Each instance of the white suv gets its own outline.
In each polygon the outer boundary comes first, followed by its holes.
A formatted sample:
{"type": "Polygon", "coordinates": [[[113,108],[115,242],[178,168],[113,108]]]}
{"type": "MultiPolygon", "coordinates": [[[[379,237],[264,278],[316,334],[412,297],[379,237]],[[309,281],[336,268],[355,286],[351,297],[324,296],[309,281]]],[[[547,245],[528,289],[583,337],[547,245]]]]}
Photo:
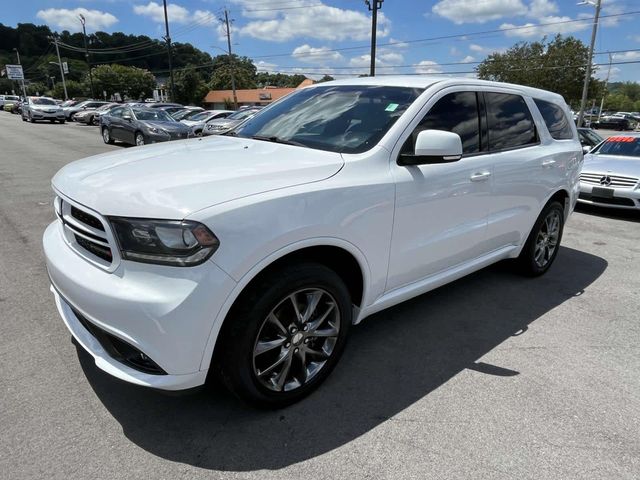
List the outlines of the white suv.
{"type": "Polygon", "coordinates": [[[531,88],[476,80],[402,76],[334,81],[302,89],[276,102],[228,134],[108,153],[66,165],[53,179],[57,219],[44,233],[44,249],[56,304],[69,330],[102,370],[131,383],[170,391],[202,386],[210,372],[219,372],[229,388],[246,401],[271,406],[287,405],[310,392],[330,373],[342,352],[350,326],[377,312],[503,259],[515,259],[525,273],[538,276],[548,269],[558,252],[564,223],[576,203],[583,152],[568,108],[559,95],[531,88]]]}

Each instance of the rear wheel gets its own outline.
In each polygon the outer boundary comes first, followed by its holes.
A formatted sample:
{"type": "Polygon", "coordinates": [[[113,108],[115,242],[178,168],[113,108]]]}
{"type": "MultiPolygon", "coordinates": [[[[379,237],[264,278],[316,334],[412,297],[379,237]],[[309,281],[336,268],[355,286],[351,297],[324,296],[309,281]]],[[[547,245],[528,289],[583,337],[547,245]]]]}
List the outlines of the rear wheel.
{"type": "Polygon", "coordinates": [[[63,119],[58,121],[61,123],[59,124],[65,124],[65,120],[63,119]]]}
{"type": "Polygon", "coordinates": [[[299,400],[317,388],[335,366],[344,348],[352,318],[351,313],[352,307],[348,291],[343,281],[335,272],[320,264],[306,263],[299,265],[294,265],[275,271],[253,285],[240,296],[226,321],[219,340],[220,350],[215,358],[220,359],[222,376],[229,389],[242,399],[255,405],[272,408],[282,407],[299,400]]]}
{"type": "Polygon", "coordinates": [[[141,132],[137,132],[135,135],[135,145],[138,146],[142,146],[146,144],[146,140],[144,136],[141,132]]]}
{"type": "Polygon", "coordinates": [[[102,132],[102,136],[104,143],[109,144],[113,144],[114,142],[113,138],[111,137],[109,129],[107,127],[103,127],[102,132]]]}
{"type": "Polygon", "coordinates": [[[558,253],[563,232],[564,222],[564,207],[557,201],[551,201],[543,210],[536,222],[518,259],[519,268],[525,275],[532,276],[542,275],[549,269],[558,253]]]}

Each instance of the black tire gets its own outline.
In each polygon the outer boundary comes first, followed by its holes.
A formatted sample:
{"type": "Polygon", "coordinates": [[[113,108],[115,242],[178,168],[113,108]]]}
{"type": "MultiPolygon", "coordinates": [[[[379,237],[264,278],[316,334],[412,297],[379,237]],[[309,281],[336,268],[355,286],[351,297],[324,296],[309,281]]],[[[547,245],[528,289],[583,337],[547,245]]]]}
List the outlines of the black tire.
{"type": "Polygon", "coordinates": [[[523,249],[517,260],[518,268],[522,274],[533,277],[542,275],[550,268],[556,257],[560,247],[564,225],[564,206],[559,202],[554,200],[547,204],[537,219],[531,231],[523,249]],[[553,241],[551,236],[544,232],[548,226],[547,222],[551,215],[558,219],[558,232],[553,241]],[[543,257],[544,263],[540,265],[540,259],[536,259],[539,250],[540,242],[544,240],[546,234],[547,236],[547,248],[555,240],[553,251],[547,256],[547,251],[543,249],[543,257]]]}
{"type": "MultiPolygon", "coordinates": [[[[296,402],[312,392],[325,380],[337,363],[344,349],[352,319],[352,304],[348,290],[341,278],[331,269],[316,263],[304,263],[284,267],[262,277],[247,288],[239,297],[223,325],[214,359],[219,364],[211,366],[218,369],[225,384],[236,396],[252,405],[264,408],[280,408],[296,402]],[[324,364],[307,380],[287,392],[282,386],[280,391],[275,391],[264,384],[268,380],[260,380],[254,368],[254,355],[259,336],[267,324],[267,318],[275,308],[287,308],[285,303],[293,292],[316,289],[325,291],[329,306],[334,299],[333,305],[338,315],[338,333],[333,336],[331,351],[324,364]]],[[[315,336],[297,322],[288,323],[282,318],[287,334],[292,336],[287,344],[280,346],[277,355],[290,357],[290,367],[287,372],[295,382],[302,375],[301,356],[309,347],[324,350],[326,343],[321,348],[315,342],[323,339],[295,338],[301,334],[315,336]],[[295,323],[298,327],[298,333],[291,330],[295,323]]],[[[272,377],[278,376],[274,370],[272,377]]],[[[306,367],[303,371],[308,374],[306,367]]]]}
{"type": "Polygon", "coordinates": [[[55,119],[50,119],[50,123],[52,124],[55,123],[55,119]]]}
{"type": "Polygon", "coordinates": [[[63,119],[64,120],[59,120],[60,125],[61,124],[65,124],[66,121],[63,119]]]}
{"type": "Polygon", "coordinates": [[[31,123],[35,123],[35,119],[33,119],[33,118],[30,112],[28,116],[28,121],[31,123]]]}
{"type": "Polygon", "coordinates": [[[136,132],[134,135],[134,145],[137,146],[147,145],[147,140],[142,132],[136,132]],[[139,140],[139,139],[141,139],[141,144],[139,140]]]}
{"type": "Polygon", "coordinates": [[[114,144],[114,140],[111,136],[111,134],[108,128],[109,127],[103,127],[101,131],[101,135],[103,139],[103,142],[110,145],[114,144]]]}

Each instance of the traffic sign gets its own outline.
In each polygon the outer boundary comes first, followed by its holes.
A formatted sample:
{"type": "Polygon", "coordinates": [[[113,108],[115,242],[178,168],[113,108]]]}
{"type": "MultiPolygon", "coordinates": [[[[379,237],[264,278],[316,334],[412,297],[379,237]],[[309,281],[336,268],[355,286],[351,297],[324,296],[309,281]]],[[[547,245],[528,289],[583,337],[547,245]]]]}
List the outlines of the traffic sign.
{"type": "Polygon", "coordinates": [[[7,65],[9,64],[5,65],[8,79],[15,80],[23,80],[24,78],[23,72],[22,65],[7,65]]]}
{"type": "Polygon", "coordinates": [[[66,75],[67,74],[69,73],[68,64],[67,62],[62,62],[63,71],[66,75]]]}

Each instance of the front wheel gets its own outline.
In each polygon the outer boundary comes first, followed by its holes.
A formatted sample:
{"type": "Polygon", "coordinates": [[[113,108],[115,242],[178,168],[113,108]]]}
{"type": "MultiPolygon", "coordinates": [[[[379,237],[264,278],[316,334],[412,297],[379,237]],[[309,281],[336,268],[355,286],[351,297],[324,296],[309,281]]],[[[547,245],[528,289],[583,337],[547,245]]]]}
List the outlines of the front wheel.
{"type": "Polygon", "coordinates": [[[143,134],[139,132],[137,132],[135,136],[135,145],[138,146],[142,146],[146,144],[146,142],[145,138],[143,134]]]}
{"type": "Polygon", "coordinates": [[[109,144],[113,144],[114,142],[113,138],[111,136],[108,128],[107,127],[103,127],[102,132],[102,136],[104,143],[109,144]]]}
{"type": "Polygon", "coordinates": [[[29,113],[28,118],[29,122],[31,123],[35,123],[35,121],[31,114],[32,113],[29,113]]]}
{"type": "Polygon", "coordinates": [[[558,253],[563,232],[564,222],[564,209],[560,202],[554,201],[548,204],[543,210],[536,222],[518,259],[518,263],[522,272],[526,275],[531,276],[538,276],[543,274],[549,269],[558,253]]]}
{"type": "Polygon", "coordinates": [[[279,408],[297,401],[310,393],[321,384],[335,366],[344,348],[352,318],[352,303],[347,289],[341,278],[332,270],[320,264],[304,263],[283,268],[263,277],[240,296],[226,321],[219,339],[220,349],[215,358],[220,360],[222,377],[229,389],[242,399],[254,405],[271,408],[279,408]]]}

